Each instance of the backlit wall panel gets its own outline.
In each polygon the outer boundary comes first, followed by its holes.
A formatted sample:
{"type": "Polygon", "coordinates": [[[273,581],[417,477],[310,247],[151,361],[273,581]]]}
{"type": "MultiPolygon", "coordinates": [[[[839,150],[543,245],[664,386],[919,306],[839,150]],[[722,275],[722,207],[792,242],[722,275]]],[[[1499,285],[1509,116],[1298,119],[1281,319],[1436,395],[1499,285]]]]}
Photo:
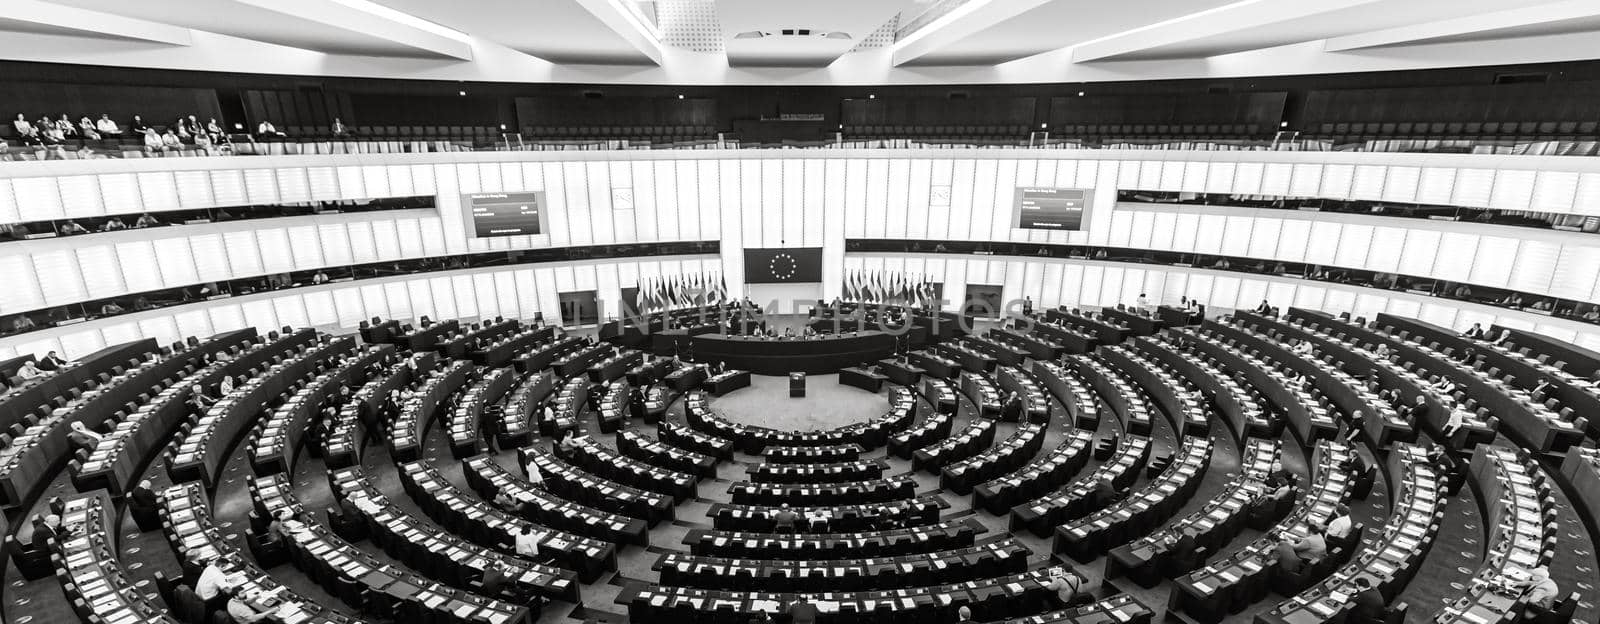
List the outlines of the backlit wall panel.
{"type": "MultiPolygon", "coordinates": [[[[587,244],[721,239],[729,254],[754,246],[824,247],[824,294],[835,295],[844,269],[844,239],[869,237],[1099,244],[1306,261],[1411,274],[1588,299],[1596,294],[1593,264],[1575,267],[1565,259],[1593,256],[1586,235],[1340,214],[1116,204],[1117,189],[1261,193],[1426,202],[1577,213],[1600,213],[1600,170],[1577,159],[1287,153],[1164,154],[1101,152],[1006,152],[735,152],[400,155],[20,163],[0,175],[0,220],[11,221],[319,199],[352,199],[419,194],[436,195],[437,209],[423,212],[324,216],[95,235],[71,240],[72,254],[60,255],[61,240],[28,241],[0,246],[0,265],[72,271],[63,285],[43,286],[38,273],[15,294],[0,297],[0,316],[56,303],[280,271],[436,255],[587,244]],[[550,234],[490,241],[467,238],[459,219],[460,193],[474,190],[545,191],[553,206],[550,234]],[[1073,233],[1011,229],[1010,208],[1018,184],[1092,188],[1096,191],[1086,230],[1073,233]],[[121,274],[88,276],[89,268],[109,265],[121,274]]],[[[739,278],[737,263],[717,263],[732,278],[739,278]]]]}

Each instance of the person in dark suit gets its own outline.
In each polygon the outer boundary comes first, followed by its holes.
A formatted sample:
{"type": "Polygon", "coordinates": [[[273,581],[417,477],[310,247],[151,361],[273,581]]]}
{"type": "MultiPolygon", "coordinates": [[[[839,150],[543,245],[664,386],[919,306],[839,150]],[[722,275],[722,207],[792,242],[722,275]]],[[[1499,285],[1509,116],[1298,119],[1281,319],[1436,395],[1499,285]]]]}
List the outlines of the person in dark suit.
{"type": "Polygon", "coordinates": [[[1485,333],[1480,323],[1473,323],[1471,327],[1462,335],[1466,338],[1481,340],[1485,337],[1485,333]]]}
{"type": "Polygon", "coordinates": [[[56,371],[69,365],[69,362],[58,356],[56,351],[49,351],[46,356],[38,361],[37,366],[39,369],[47,371],[56,371]]]}
{"type": "Polygon", "coordinates": [[[1354,582],[1358,590],[1353,599],[1353,605],[1348,622],[1352,624],[1382,624],[1387,616],[1388,610],[1385,598],[1381,592],[1373,586],[1370,580],[1364,577],[1357,577],[1354,582]]]}
{"type": "Polygon", "coordinates": [[[818,616],[818,610],[816,606],[808,601],[806,597],[802,595],[797,597],[796,600],[788,605],[787,611],[793,624],[814,624],[818,616]]]}
{"type": "Polygon", "coordinates": [[[491,563],[486,566],[480,582],[482,595],[491,597],[500,595],[509,579],[507,572],[497,563],[491,563]]]}
{"type": "Polygon", "coordinates": [[[189,622],[197,622],[204,621],[207,615],[205,604],[188,584],[180,583],[173,589],[174,609],[179,617],[180,621],[189,622]]]}
{"type": "Polygon", "coordinates": [[[1105,509],[1119,500],[1121,496],[1110,479],[1101,479],[1096,485],[1089,495],[1088,500],[1092,509],[1105,509]]]}
{"type": "Polygon", "coordinates": [[[1275,489],[1284,485],[1293,485],[1295,479],[1294,475],[1285,469],[1282,465],[1281,461],[1274,461],[1271,471],[1267,475],[1266,482],[1268,486],[1275,489]]]}
{"type": "Polygon", "coordinates": [[[1405,420],[1414,427],[1423,422],[1430,412],[1430,408],[1424,396],[1419,394],[1410,408],[1403,413],[1405,420]]]}
{"type": "Polygon", "coordinates": [[[1020,396],[1017,392],[1013,391],[1008,395],[1001,408],[1001,416],[1002,420],[1011,421],[1020,421],[1023,409],[1023,402],[1020,396]]]}
{"type": "Polygon", "coordinates": [[[157,494],[153,491],[151,481],[143,480],[126,494],[128,509],[140,531],[149,531],[159,529],[161,525],[159,514],[159,508],[157,494]]]}
{"type": "Polygon", "coordinates": [[[637,386],[630,389],[627,408],[630,418],[639,419],[643,419],[646,414],[646,395],[644,389],[637,386]]]}
{"type": "Polygon", "coordinates": [[[52,514],[41,517],[35,516],[31,541],[33,548],[36,552],[48,552],[50,542],[57,536],[61,528],[61,520],[59,516],[52,514]]]}

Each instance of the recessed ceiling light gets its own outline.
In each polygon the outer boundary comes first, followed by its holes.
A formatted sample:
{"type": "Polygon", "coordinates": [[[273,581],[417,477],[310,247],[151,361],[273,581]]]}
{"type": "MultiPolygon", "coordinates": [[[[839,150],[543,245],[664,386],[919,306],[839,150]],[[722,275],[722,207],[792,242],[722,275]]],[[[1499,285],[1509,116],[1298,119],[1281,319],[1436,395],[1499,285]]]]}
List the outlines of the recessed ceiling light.
{"type": "Polygon", "coordinates": [[[466,91],[462,90],[463,91],[458,91],[458,95],[461,96],[466,96],[466,91]]]}

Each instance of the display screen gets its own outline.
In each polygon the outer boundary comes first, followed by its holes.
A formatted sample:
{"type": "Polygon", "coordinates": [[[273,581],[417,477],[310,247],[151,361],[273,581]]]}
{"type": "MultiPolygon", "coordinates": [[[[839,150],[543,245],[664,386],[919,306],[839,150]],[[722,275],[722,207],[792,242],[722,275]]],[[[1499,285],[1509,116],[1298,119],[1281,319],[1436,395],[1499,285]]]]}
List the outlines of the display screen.
{"type": "Polygon", "coordinates": [[[813,283],[822,281],[822,248],[759,248],[745,250],[745,283],[813,283]]]}
{"type": "Polygon", "coordinates": [[[1016,189],[1014,227],[1024,229],[1036,229],[1070,231],[1082,229],[1091,199],[1092,191],[1084,189],[1034,188],[1023,187],[1016,189]]]}
{"type": "Polygon", "coordinates": [[[517,193],[483,193],[464,195],[464,208],[468,221],[468,229],[478,238],[545,234],[549,230],[543,192],[521,192],[517,193]]]}

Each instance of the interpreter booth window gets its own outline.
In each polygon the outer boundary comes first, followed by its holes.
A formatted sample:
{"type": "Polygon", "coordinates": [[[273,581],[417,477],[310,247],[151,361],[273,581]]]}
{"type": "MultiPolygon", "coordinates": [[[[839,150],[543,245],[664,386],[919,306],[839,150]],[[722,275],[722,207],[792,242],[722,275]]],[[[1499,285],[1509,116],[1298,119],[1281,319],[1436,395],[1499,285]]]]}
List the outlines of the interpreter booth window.
{"type": "Polygon", "coordinates": [[[1002,291],[1002,285],[993,285],[969,284],[966,289],[963,314],[981,318],[999,319],[1003,310],[1002,291]]]}
{"type": "Polygon", "coordinates": [[[563,326],[589,325],[598,324],[599,320],[599,310],[596,291],[589,291],[565,292],[559,293],[559,302],[563,326]]]}

